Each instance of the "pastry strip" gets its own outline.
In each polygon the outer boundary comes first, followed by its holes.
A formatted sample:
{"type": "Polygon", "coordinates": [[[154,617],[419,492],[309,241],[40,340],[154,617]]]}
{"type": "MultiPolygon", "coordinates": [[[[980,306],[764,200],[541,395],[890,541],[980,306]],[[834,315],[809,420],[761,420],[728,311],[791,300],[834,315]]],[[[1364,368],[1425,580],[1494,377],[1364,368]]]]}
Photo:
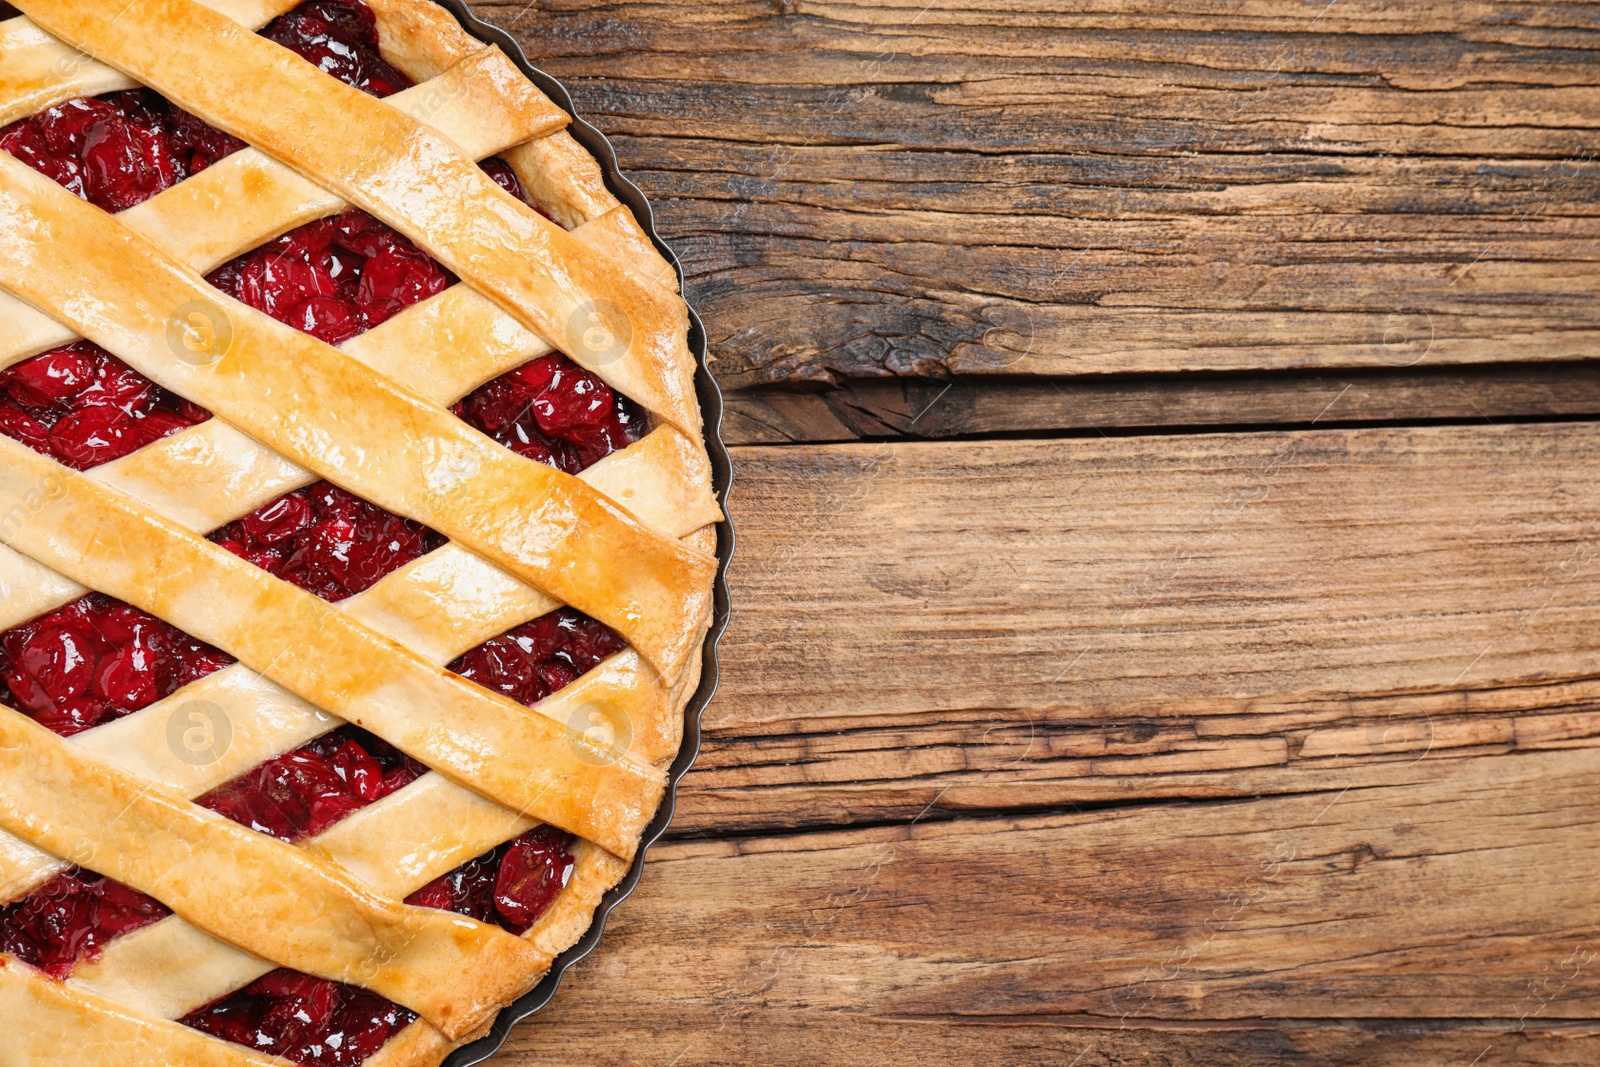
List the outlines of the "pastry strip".
{"type": "MultiPolygon", "coordinates": [[[[73,738],[132,771],[196,796],[337,727],[341,722],[240,665],[201,679],[140,712],[73,738]],[[197,766],[176,757],[166,742],[166,722],[193,701],[215,706],[228,715],[234,732],[229,747],[218,759],[197,766]]],[[[389,575],[367,591],[338,605],[372,628],[441,665],[478,644],[558,607],[557,603],[496,567],[449,544],[389,575]]],[[[542,702],[537,709],[565,723],[571,712],[550,709],[594,702],[605,714],[620,714],[633,735],[634,754],[651,762],[676,750],[681,721],[658,676],[631,649],[609,658],[588,674],[542,702]]],[[[671,452],[691,450],[675,430],[665,428],[580,474],[616,499],[631,499],[637,492],[646,503],[669,500],[677,483],[671,452]]],[[[88,589],[0,544],[0,604],[9,614],[0,621],[0,631],[78,598],[88,589]]],[[[61,869],[60,862],[0,832],[0,903],[17,898],[61,869]]],[[[129,492],[131,479],[111,476],[123,464],[160,449],[155,445],[91,472],[113,488],[129,492]]],[[[672,511],[679,536],[712,519],[684,505],[672,511]]],[[[152,484],[204,484],[205,463],[189,476],[177,469],[152,484]]],[[[179,521],[198,531],[235,518],[252,503],[214,519],[193,523],[180,514],[179,521]]]]}
{"type": "MultiPolygon", "coordinates": [[[[356,812],[304,845],[334,862],[382,896],[400,900],[435,879],[537,824],[472,793],[438,774],[429,774],[389,797],[356,812]]],[[[97,961],[80,964],[73,973],[74,982],[157,1015],[175,1019],[257,979],[273,966],[200,932],[175,916],[112,941],[97,961]],[[180,975],[174,976],[173,961],[184,960],[180,975]]],[[[591,843],[578,842],[572,879],[549,912],[526,934],[550,959],[577,939],[599,899],[627,871],[627,864],[591,843]]],[[[624,667],[614,659],[557,695],[569,702],[594,699],[606,678],[624,667]]],[[[679,738],[674,734],[662,740],[645,742],[659,758],[676,751],[679,738]]],[[[663,712],[678,712],[670,695],[663,694],[663,712]]]]}
{"type": "MultiPolygon", "coordinates": [[[[569,146],[573,151],[531,152],[519,149],[504,153],[535,197],[572,225],[591,218],[593,235],[584,234],[596,248],[656,264],[654,279],[671,284],[671,270],[656,254],[626,209],[619,206],[604,188],[593,161],[563,132],[536,141],[534,145],[569,146]],[[543,156],[545,172],[528,174],[528,160],[543,156]],[[585,204],[577,212],[567,204],[585,204]]],[[[482,46],[461,32],[449,15],[432,5],[411,0],[371,0],[378,13],[386,57],[417,80],[433,77],[482,46]]],[[[588,842],[580,842],[574,881],[528,936],[552,954],[570,946],[587,926],[601,894],[625,873],[628,864],[588,842]]],[[[439,1062],[452,1044],[420,1021],[390,1041],[381,1052],[367,1062],[367,1067],[415,1067],[439,1062]]],[[[32,591],[54,585],[48,596],[73,588],[70,582],[21,557],[5,553],[23,566],[17,573],[9,573],[6,559],[0,559],[0,585],[25,585],[32,591]]],[[[205,0],[208,6],[221,10],[239,22],[255,26],[293,5],[294,0],[205,0]]],[[[692,664],[675,692],[667,692],[658,682],[651,689],[677,715],[699,668],[692,664]]],[[[545,703],[576,696],[594,674],[608,672],[625,656],[641,667],[633,653],[623,653],[545,703]]],[[[228,1063],[255,1063],[259,1059],[240,1052],[223,1058],[228,1063]]],[[[460,791],[459,787],[435,774],[422,781],[460,791]]],[[[404,625],[405,606],[387,621],[392,626],[404,625]]],[[[668,490],[697,482],[691,476],[666,486],[668,490]]],[[[679,437],[674,443],[691,452],[699,447],[679,437]]],[[[263,450],[263,455],[287,469],[294,466],[263,450]]],[[[663,737],[660,743],[675,751],[677,739],[663,737]]],[[[466,362],[453,363],[469,376],[474,372],[466,362]]],[[[681,524],[685,508],[680,500],[676,517],[681,524]]],[[[479,804],[482,800],[462,791],[460,795],[479,804]]],[[[181,965],[178,958],[167,960],[168,968],[181,965]]],[[[705,538],[697,535],[693,542],[704,546],[705,538]]],[[[461,557],[487,567],[464,552],[461,557]]],[[[675,473],[650,467],[652,473],[675,473]]],[[[149,475],[161,464],[146,467],[149,475]]],[[[640,510],[649,510],[648,497],[640,510]]],[[[500,322],[516,323],[502,315],[500,322]]],[[[8,320],[0,309],[0,323],[8,320]]],[[[638,463],[640,453],[628,458],[638,463]]]]}
{"type": "MultiPolygon", "coordinates": [[[[197,534],[215,529],[308,482],[312,476],[260,447],[219,420],[211,420],[86,473],[86,477],[133,498],[197,534]],[[230,462],[242,445],[249,447],[254,461],[230,462]]],[[[451,640],[473,638],[460,652],[561,604],[452,542],[404,569],[415,581],[391,575],[379,584],[389,617],[404,621],[401,632],[387,632],[405,645],[417,626],[451,634],[451,640]],[[537,612],[520,618],[521,610],[537,612]]],[[[612,499],[628,503],[648,523],[670,536],[681,537],[719,520],[720,512],[710,492],[704,457],[675,430],[666,427],[595,464],[578,476],[612,499]]],[[[85,595],[87,588],[0,544],[0,630],[8,629],[85,595]]]]}
{"type": "Polygon", "coordinates": [[[627,759],[602,764],[563,726],[423,659],[358,622],[350,615],[8,439],[0,437],[0,510],[25,507],[35,487],[56,476],[62,489],[45,495],[13,532],[0,530],[0,540],[77,580],[141,608],[228,653],[311,703],[366,728],[481,793],[629,856],[662,794],[662,775],[653,768],[627,759]]]}
{"type": "MultiPolygon", "coordinates": [[[[120,220],[174,253],[198,271],[207,271],[293,228],[346,209],[344,201],[257,150],[247,147],[158,195],[119,214],[120,220]]],[[[526,81],[503,54],[487,47],[432,80],[387,98],[384,102],[432,125],[476,160],[561,127],[569,118],[526,81]]],[[[6,339],[0,342],[0,363],[8,364],[75,339],[65,327],[6,296],[0,303],[0,322],[6,323],[6,339]]],[[[81,74],[110,70],[34,30],[50,47],[0,55],[0,114],[7,113],[8,83],[41,62],[70,63],[75,56],[84,65],[81,74]]],[[[92,84],[63,89],[63,100],[85,95],[79,88],[103,92],[92,84]]],[[[28,102],[23,115],[39,111],[28,102]]]]}
{"type": "Polygon", "coordinates": [[[396,904],[361,887],[331,863],[197,807],[169,790],[134,778],[70,744],[18,713],[0,716],[0,824],[42,848],[62,855],[77,850],[92,853],[92,869],[156,898],[195,925],[263,957],[308,973],[364,986],[414,1010],[450,1036],[464,1034],[522,991],[529,975],[548,962],[531,945],[500,930],[451,913],[396,904]],[[50,797],[49,815],[39,813],[41,796],[50,797]]]}
{"type": "MultiPolygon", "coordinates": [[[[187,797],[199,797],[275,757],[337,729],[343,722],[304,702],[242,665],[234,665],[200,680],[141,711],[75,736],[71,742],[141,779],[152,781],[187,797]],[[174,746],[169,729],[212,726],[216,711],[226,716],[230,734],[220,752],[192,762],[174,746]]],[[[579,679],[536,705],[533,710],[557,723],[590,732],[599,745],[601,761],[624,756],[653,763],[674,753],[681,739],[681,714],[674,695],[633,651],[627,650],[609,658],[579,679]]],[[[69,864],[0,830],[0,904],[22,897],[69,864]]],[[[429,787],[457,799],[452,802],[472,809],[491,801],[441,775],[427,775],[423,780],[439,780],[429,787]]],[[[415,846],[414,834],[400,834],[407,848],[415,846]]],[[[488,846],[460,855],[463,861],[486,850],[488,846]]],[[[519,813],[498,808],[510,819],[522,818],[519,813]]]]}
{"type": "Polygon", "coordinates": [[[388,510],[421,521],[618,631],[669,677],[675,676],[698,640],[698,624],[706,614],[717,561],[652,532],[575,478],[516,455],[468,427],[452,414],[378,376],[353,358],[218,293],[158,248],[9,156],[0,154],[0,177],[9,191],[0,201],[0,236],[9,251],[0,261],[0,284],[66,322],[158,383],[201,404],[284,455],[388,510]],[[199,316],[219,316],[231,329],[231,347],[213,362],[204,362],[173,341],[190,311],[199,316]]]}
{"type": "Polygon", "coordinates": [[[590,254],[580,242],[506,193],[449,139],[409,116],[321,72],[298,56],[193,0],[133,0],[114,11],[96,0],[22,0],[20,7],[48,32],[149,85],[213,125],[234,134],[402,232],[464,279],[585,367],[608,367],[624,392],[690,434],[699,434],[700,422],[683,304],[646,288],[615,264],[590,254]],[[583,340],[596,313],[612,324],[615,342],[592,349],[583,340]]]}
{"type": "Polygon", "coordinates": [[[284,1067],[285,1062],[277,1057],[261,1055],[178,1024],[146,1016],[107,999],[46,978],[11,958],[0,954],[0,1019],[8,1020],[6,1039],[7,1064],[40,1065],[62,1063],[68,1049],[73,1067],[129,1067],[133,1065],[169,1065],[187,1067],[284,1067]]]}

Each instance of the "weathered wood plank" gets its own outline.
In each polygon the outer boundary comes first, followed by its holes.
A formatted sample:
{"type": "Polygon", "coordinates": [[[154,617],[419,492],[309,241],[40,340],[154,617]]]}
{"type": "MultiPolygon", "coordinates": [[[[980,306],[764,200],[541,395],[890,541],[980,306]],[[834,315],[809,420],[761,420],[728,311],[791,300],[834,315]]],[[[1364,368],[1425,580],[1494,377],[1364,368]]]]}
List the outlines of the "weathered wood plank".
{"type": "Polygon", "coordinates": [[[643,888],[617,912],[605,942],[554,1005],[517,1038],[526,1062],[590,1062],[598,1044],[626,1063],[918,1064],[939,1062],[1158,1063],[1470,1063],[1487,1048],[1486,1062],[1580,1062],[1596,1048],[1594,1024],[1575,1027],[1584,1040],[1563,1044],[1540,1026],[1596,1017],[1600,840],[1593,832],[1600,750],[1461,760],[1408,785],[1220,804],[1175,804],[1078,815],[973,820],[740,841],[679,841],[653,851],[643,888]],[[1311,1021],[1377,1017],[1496,1020],[1483,1030],[1447,1024],[1316,1027],[1311,1021]]]}
{"type": "Polygon", "coordinates": [[[967,436],[1108,430],[1367,423],[1471,422],[1600,415],[1600,363],[1567,363],[1544,365],[1523,364],[1413,372],[1304,372],[1296,374],[1134,378],[1048,378],[858,379],[819,389],[776,387],[729,391],[722,436],[730,444],[822,443],[898,437],[933,439],[967,436]]]}
{"type": "Polygon", "coordinates": [[[742,539],[732,574],[735,616],[723,648],[724,686],[706,717],[707,743],[674,825],[682,833],[902,821],[927,813],[1336,788],[1349,781],[1406,784],[1441,764],[1484,753],[1595,743],[1600,734],[1600,551],[1600,427],[1580,423],[996,442],[919,443],[738,449],[731,510],[742,539]]]}
{"type": "MultiPolygon", "coordinates": [[[[779,1009],[730,1010],[707,1020],[712,1027],[702,1032],[662,1014],[652,1014],[653,1028],[588,1017],[595,1030],[585,1037],[562,1013],[584,996],[589,971],[558,993],[549,1015],[518,1029],[507,1047],[505,1066],[609,1063],[643,1067],[669,1063],[681,1067],[817,1067],[828,1064],[942,1065],[972,1063],[1035,1064],[1056,1067],[1274,1067],[1287,1063],[1334,1067],[1591,1067],[1600,1055],[1600,1029],[1587,1025],[1537,1026],[1507,1033],[1496,1023],[1356,1023],[1332,1025],[1306,1020],[1243,1021],[1120,1028],[1055,1020],[1007,1022],[993,1026],[958,1013],[939,1019],[880,1020],[842,1011],[819,1019],[816,1013],[779,1009]]],[[[606,984],[622,1004],[639,998],[640,989],[619,982],[606,984]]]]}
{"type": "Polygon", "coordinates": [[[508,1],[478,7],[514,30],[536,61],[573,87],[580,109],[615,137],[624,166],[645,188],[690,274],[688,291],[708,322],[720,377],[730,385],[914,374],[1068,374],[1414,365],[1581,358],[1599,352],[1600,41],[1590,5],[1455,4],[1395,9],[1373,3],[1101,4],[1090,10],[1055,0],[999,8],[947,0],[885,4],[716,2],[613,5],[592,0],[508,1]]]}

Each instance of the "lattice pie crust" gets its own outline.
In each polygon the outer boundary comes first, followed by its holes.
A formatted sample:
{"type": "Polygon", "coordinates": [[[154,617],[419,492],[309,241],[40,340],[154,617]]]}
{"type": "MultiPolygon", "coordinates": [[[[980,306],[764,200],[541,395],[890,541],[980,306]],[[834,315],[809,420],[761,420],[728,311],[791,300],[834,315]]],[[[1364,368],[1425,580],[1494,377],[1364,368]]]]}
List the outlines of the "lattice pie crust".
{"type": "Polygon", "coordinates": [[[233,655],[240,661],[137,713],[66,739],[0,707],[0,903],[19,898],[74,862],[157,898],[175,914],[118,939],[62,982],[0,955],[0,1063],[124,1067],[130,1064],[284,1064],[172,1021],[282,966],[372,990],[420,1016],[366,1063],[378,1067],[436,1064],[534,984],[587,927],[601,895],[622,877],[659,803],[710,616],[718,503],[713,495],[676,277],[566,128],[567,118],[503,54],[467,35],[445,10],[423,0],[373,0],[386,59],[418,85],[381,101],[349,87],[253,32],[295,5],[284,0],[20,0],[25,16],[0,23],[0,125],[76,98],[145,85],[251,146],[121,215],[109,215],[0,152],[0,369],[82,336],[216,417],[84,474],[0,437],[0,630],[96,590],[128,602],[233,655]],[[336,349],[221,294],[202,275],[269,239],[354,205],[401,232],[462,281],[336,349]],[[441,533],[450,542],[350,599],[330,605],[216,546],[204,534],[320,477],[441,533]],[[431,773],[297,846],[257,833],[194,805],[192,799],[343,721],[359,724],[431,768],[431,773]],[[451,415],[448,405],[496,376],[550,350],[561,351],[652,414],[654,431],[574,477],[512,454],[451,415]],[[401,901],[420,886],[544,821],[579,837],[573,879],[526,936],[401,901]],[[566,604],[612,627],[630,646],[530,710],[442,668],[467,648],[566,604]],[[219,761],[194,766],[167,743],[172,709],[200,697],[226,710],[232,745],[219,761]],[[595,305],[628,324],[628,348],[596,357],[570,335],[595,305]],[[195,354],[171,336],[195,312],[226,322],[226,351],[195,354]],[[633,736],[626,753],[602,747],[580,729],[594,706],[624,716],[633,736]],[[504,158],[558,226],[503,192],[476,164],[492,154],[504,158]]]}

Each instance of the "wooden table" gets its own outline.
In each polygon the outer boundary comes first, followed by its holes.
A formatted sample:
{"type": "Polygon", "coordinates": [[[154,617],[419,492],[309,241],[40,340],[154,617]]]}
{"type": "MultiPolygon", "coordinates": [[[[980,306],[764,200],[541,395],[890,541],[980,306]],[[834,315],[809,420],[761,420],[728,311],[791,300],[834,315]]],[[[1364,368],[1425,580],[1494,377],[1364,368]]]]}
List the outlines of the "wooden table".
{"type": "Polygon", "coordinates": [[[734,616],[703,758],[684,785],[676,825],[597,951],[513,1042],[506,1064],[1409,1064],[1600,1064],[1600,380],[1600,234],[1600,15],[1592,4],[1395,4],[1358,0],[1079,5],[1064,0],[633,3],[510,0],[477,5],[568,86],[651,198],[707,324],[736,450],[734,616]]]}

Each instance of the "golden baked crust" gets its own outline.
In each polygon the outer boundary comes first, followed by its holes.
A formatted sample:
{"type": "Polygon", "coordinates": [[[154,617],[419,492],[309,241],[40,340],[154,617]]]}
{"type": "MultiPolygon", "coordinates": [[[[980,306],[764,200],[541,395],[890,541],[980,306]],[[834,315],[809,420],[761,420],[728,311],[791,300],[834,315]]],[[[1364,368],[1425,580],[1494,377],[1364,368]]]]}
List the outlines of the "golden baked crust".
{"type": "Polygon", "coordinates": [[[283,1064],[170,1022],[282,965],[365,986],[419,1012],[367,1065],[429,1067],[483,1032],[494,1012],[537,983],[553,958],[581,938],[602,896],[625,875],[677,747],[710,613],[717,507],[675,275],[565,127],[567,118],[512,65],[429,0],[373,0],[385,57],[419,84],[382,102],[343,85],[253,32],[298,0],[21,0],[24,17],[0,24],[0,124],[82,96],[147,85],[253,146],[112,218],[0,153],[0,368],[85,336],[217,417],[82,475],[0,437],[0,513],[28,520],[0,523],[0,625],[11,627],[95,589],[131,602],[236,655],[240,661],[139,712],[66,741],[0,708],[0,904],[26,893],[74,859],[164,901],[175,914],[117,940],[60,984],[0,955],[0,1014],[26,1030],[21,1063],[57,1062],[66,1047],[83,1066],[283,1064]],[[452,269],[463,281],[335,350],[220,295],[201,274],[295,227],[355,205],[384,220],[452,269]],[[337,606],[324,603],[215,548],[202,535],[320,477],[446,534],[451,542],[337,606]],[[465,428],[445,409],[476,386],[549,351],[562,351],[655,415],[655,431],[574,478],[511,456],[465,428]],[[205,813],[189,800],[345,722],[360,723],[434,770],[300,845],[286,845],[205,813]],[[410,892],[545,820],[580,836],[569,885],[524,937],[401,903],[410,892]],[[613,626],[631,645],[530,711],[441,669],[465,650],[567,603],[613,626]],[[164,726],[179,702],[196,698],[225,708],[235,732],[225,757],[198,767],[171,753],[164,726]],[[175,359],[165,335],[172,309],[195,300],[224,309],[233,346],[211,363],[175,359]],[[595,302],[618,309],[632,328],[627,350],[598,357],[570,340],[569,320],[595,302]],[[600,748],[574,727],[596,706],[624,718],[632,738],[625,752],[600,748]],[[557,227],[503,193],[475,164],[493,154],[507,161],[557,227]],[[193,856],[237,860],[221,878],[204,877],[193,856]]]}

